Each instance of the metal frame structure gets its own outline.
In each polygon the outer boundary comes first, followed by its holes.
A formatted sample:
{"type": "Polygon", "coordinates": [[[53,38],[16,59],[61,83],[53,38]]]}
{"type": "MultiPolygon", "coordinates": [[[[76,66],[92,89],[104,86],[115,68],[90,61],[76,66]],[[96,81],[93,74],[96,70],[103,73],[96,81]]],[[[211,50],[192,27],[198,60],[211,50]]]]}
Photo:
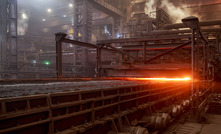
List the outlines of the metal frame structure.
{"type": "Polygon", "coordinates": [[[172,23],[171,22],[169,15],[162,9],[157,7],[156,10],[156,28],[157,30],[162,29],[162,27],[166,24],[172,23]]]}
{"type": "MultiPolygon", "coordinates": [[[[92,1],[84,0],[75,0],[74,2],[75,7],[74,16],[75,20],[75,24],[74,39],[79,41],[91,43],[92,29],[92,8],[95,8],[100,10],[100,11],[112,16],[114,19],[114,23],[115,21],[113,28],[115,32],[114,31],[114,35],[120,28],[121,22],[121,18],[125,18],[126,17],[124,12],[121,9],[121,7],[116,7],[116,3],[112,3],[112,1],[100,0],[90,0],[92,1]],[[100,8],[97,8],[98,7],[100,8]]],[[[119,3],[121,2],[117,2],[119,3]]],[[[118,4],[120,5],[122,4],[118,4]]]]}
{"type": "MultiPolygon", "coordinates": [[[[220,31],[219,27],[218,29],[206,29],[200,30],[200,29],[197,23],[201,24],[205,22],[198,23],[197,21],[194,31],[186,30],[160,31],[152,32],[148,33],[144,33],[142,34],[146,37],[144,38],[134,38],[118,39],[106,40],[98,41],[97,45],[77,41],[77,45],[79,45],[97,49],[97,77],[101,76],[100,72],[103,66],[101,64],[101,52],[102,50],[106,51],[115,52],[122,54],[122,57],[126,56],[132,59],[136,62],[140,64],[140,65],[147,66],[146,64],[174,51],[180,48],[191,48],[191,41],[192,43],[193,51],[191,52],[193,56],[192,57],[192,62],[194,63],[189,63],[189,69],[192,67],[193,72],[198,72],[199,70],[199,58],[201,58],[203,58],[204,64],[208,64],[208,54],[205,53],[210,53],[208,45],[205,45],[208,43],[207,39],[203,36],[202,32],[204,32],[208,34],[212,32],[218,32],[220,31]],[[126,44],[128,43],[137,43],[141,45],[139,46],[144,46],[140,49],[137,50],[143,50],[143,54],[142,58],[132,55],[129,52],[134,50],[132,45],[128,45],[128,48],[118,48],[113,45],[116,44],[126,44]],[[148,48],[148,46],[153,45],[154,45],[155,43],[157,48],[154,49],[170,49],[166,51],[148,59],[147,58],[148,50],[153,49],[155,48],[148,48]],[[170,45],[170,47],[169,48],[161,47],[161,45],[170,45]],[[200,57],[199,57],[200,53],[201,49],[202,50],[204,55],[200,57]],[[205,44],[200,41],[202,38],[205,43],[205,44]],[[166,37],[165,34],[169,34],[166,37]],[[195,43],[196,41],[196,45],[194,45],[195,43]]],[[[76,44],[76,41],[68,39],[65,39],[66,34],[61,34],[61,37],[57,36],[57,42],[60,42],[61,45],[62,42],[76,44]]],[[[136,69],[138,67],[136,64],[130,63],[131,65],[126,68],[130,70],[132,65],[132,69],[136,69]]],[[[208,72],[208,69],[204,67],[203,70],[203,77],[202,75],[203,80],[205,80],[205,76],[209,76],[206,73],[206,69],[208,72]]],[[[203,25],[212,25],[219,24],[219,21],[212,21],[210,22],[203,25]]],[[[61,74],[61,69],[58,71],[59,70],[57,67],[57,72],[60,72],[60,73],[57,74],[61,74]]],[[[57,50],[57,54],[58,56],[58,51],[62,52],[62,50],[58,49],[57,50]]],[[[61,65],[57,62],[57,66],[61,65]]],[[[107,67],[111,69],[111,66],[107,67]]],[[[183,25],[180,27],[184,27],[183,25]]],[[[122,67],[125,68],[126,66],[122,67]]],[[[60,77],[60,75],[57,76],[60,77]]]]}
{"type": "Polygon", "coordinates": [[[74,39],[79,41],[86,42],[91,42],[91,38],[92,32],[91,33],[92,27],[92,13],[91,8],[92,8],[90,4],[87,0],[75,0],[75,4],[74,2],[75,7],[74,16],[75,20],[75,24],[74,39]]]}
{"type": "Polygon", "coordinates": [[[82,47],[97,48],[97,46],[93,44],[82,42],[78,41],[65,38],[68,35],[64,33],[57,33],[55,34],[56,38],[55,36],[56,42],[56,70],[57,78],[62,78],[62,43],[68,43],[80,46],[82,47]]]}
{"type": "Polygon", "coordinates": [[[1,71],[0,79],[3,78],[16,78],[18,66],[17,68],[17,1],[15,0],[2,0],[0,3],[0,25],[1,29],[0,34],[1,38],[0,39],[0,51],[1,55],[0,60],[0,73],[1,71]]]}
{"type": "MultiPolygon", "coordinates": [[[[0,99],[0,123],[3,124],[0,128],[0,133],[49,133],[66,134],[71,133],[82,134],[96,133],[100,134],[109,133],[119,134],[120,133],[139,133],[144,134],[148,133],[147,128],[158,130],[166,127],[171,121],[170,116],[174,119],[183,112],[191,107],[197,120],[201,118],[203,110],[207,104],[213,87],[213,74],[209,72],[210,66],[200,66],[199,58],[203,57],[203,64],[209,65],[209,46],[206,44],[211,42],[203,36],[198,24],[198,19],[193,17],[183,19],[183,22],[191,28],[191,34],[178,35],[183,31],[174,36],[157,36],[155,35],[144,38],[135,38],[100,41],[97,45],[73,40],[66,38],[66,33],[56,33],[56,58],[57,62],[56,67],[58,78],[62,78],[62,43],[69,43],[90,48],[97,49],[97,77],[100,77],[101,61],[101,51],[109,51],[122,54],[136,60],[141,66],[149,62],[169,53],[187,45],[191,43],[191,57],[191,63],[193,79],[195,81],[178,83],[173,81],[169,82],[155,82],[130,86],[115,87],[106,89],[102,88],[94,90],[78,91],[72,92],[54,93],[50,94],[24,97],[0,99]],[[137,42],[141,43],[143,54],[141,59],[129,53],[114,46],[115,43],[124,43],[127,42],[137,42]],[[148,45],[155,42],[161,45],[167,43],[169,44],[174,43],[176,46],[169,50],[151,58],[147,59],[146,55],[148,51],[148,45]],[[199,73],[202,68],[203,76],[199,76],[199,73]],[[162,116],[162,113],[167,116],[162,116]]],[[[173,33],[178,31],[170,31],[173,33]]]]}
{"type": "MultiPolygon", "coordinates": [[[[117,47],[122,46],[124,47],[117,50],[122,51],[123,51],[122,54],[126,55],[131,58],[132,58],[137,62],[145,64],[154,60],[155,60],[180,48],[191,48],[191,45],[184,47],[192,42],[193,51],[192,52],[193,57],[192,61],[194,62],[193,64],[190,61],[190,66],[191,68],[191,63],[194,67],[193,71],[197,71],[199,67],[199,63],[196,63],[196,61],[199,62],[199,58],[202,58],[204,60],[204,64],[208,64],[209,63],[208,59],[208,55],[211,53],[207,44],[209,43],[208,41],[203,34],[206,34],[210,39],[210,43],[213,43],[212,45],[218,48],[219,40],[219,38],[216,39],[215,44],[213,42],[212,38],[216,38],[221,29],[220,28],[202,29],[202,30],[199,28],[200,25],[203,26],[217,25],[221,24],[219,20],[214,20],[216,21],[212,21],[198,22],[199,26],[196,24],[194,25],[197,25],[195,30],[177,30],[165,31],[165,30],[149,32],[150,33],[143,32],[142,35],[146,37],[142,38],[130,38],[124,39],[106,40],[98,41],[98,46],[102,46],[104,48],[108,47],[112,47],[113,49],[113,45],[117,44],[119,46],[117,47]],[[146,55],[148,54],[148,50],[152,50],[150,49],[169,49],[169,50],[148,59],[147,59],[146,55]],[[135,57],[131,55],[130,56],[130,51],[139,51],[139,50],[143,51],[143,56],[141,57],[135,57]],[[166,47],[162,45],[171,45],[168,47],[166,47]],[[155,48],[151,47],[151,45],[155,45],[155,48]],[[204,54],[200,56],[200,52],[199,51],[204,54]],[[196,41],[196,45],[193,45],[195,43],[196,41]],[[129,45],[131,44],[136,44],[134,45],[129,45]],[[195,64],[198,66],[195,67],[195,64]]],[[[164,28],[168,28],[171,27],[174,29],[185,28],[184,24],[176,24],[172,25],[168,25],[164,28]]],[[[204,68],[203,71],[204,76],[208,76],[205,72],[206,68],[204,68]]],[[[135,63],[134,66],[136,66],[135,63]]]]}
{"type": "MultiPolygon", "coordinates": [[[[165,35],[161,36],[155,35],[157,36],[153,35],[143,38],[132,38],[122,39],[108,40],[98,41],[98,46],[102,46],[102,48],[107,49],[112,49],[116,51],[117,51],[123,55],[122,57],[127,56],[133,59],[136,63],[141,65],[146,66],[147,62],[150,62],[163,56],[174,51],[187,45],[191,43],[191,41],[185,40],[192,37],[190,35],[186,35],[166,36],[165,35]],[[172,49],[155,56],[150,58],[151,59],[147,59],[147,56],[149,48],[147,48],[148,46],[153,45],[154,42],[158,42],[159,49],[160,47],[160,46],[166,43],[172,45],[172,49]],[[137,57],[130,54],[130,51],[137,51],[137,49],[133,49],[133,45],[128,45],[128,48],[124,49],[114,48],[113,45],[116,44],[130,44],[128,43],[132,43],[141,44],[138,46],[142,46],[144,47],[139,49],[142,51],[143,55],[142,57],[137,57]],[[181,44],[177,46],[176,44],[181,44]],[[167,43],[170,42],[172,43],[167,43]]],[[[136,65],[131,62],[131,66],[130,66],[126,69],[130,69],[134,70],[136,69],[136,65]]],[[[101,68],[101,65],[97,65],[100,66],[97,68],[101,68]]],[[[111,68],[111,65],[110,67],[107,68],[111,68]]],[[[124,63],[126,62],[124,61],[123,61],[124,63]]]]}
{"type": "Polygon", "coordinates": [[[53,134],[84,133],[84,134],[91,133],[105,134],[111,131],[117,134],[121,132],[124,133],[128,132],[132,133],[137,132],[145,134],[149,131],[143,127],[148,125],[153,128],[158,129],[166,127],[169,123],[170,119],[170,114],[173,118],[183,113],[181,112],[190,106],[191,99],[189,98],[190,94],[190,82],[180,84],[173,82],[169,82],[167,83],[154,83],[142,85],[128,86],[105,89],[90,90],[84,91],[57,93],[24,97],[0,99],[0,121],[2,125],[0,127],[0,133],[43,133],[53,134]],[[150,124],[150,118],[153,113],[157,111],[163,113],[165,112],[166,117],[155,116],[159,119],[158,120],[167,121],[150,124]],[[171,103],[164,103],[165,101],[170,102],[175,104],[174,108],[167,106],[171,103]],[[177,101],[181,98],[189,102],[184,104],[182,101],[177,101]],[[162,111],[161,107],[168,107],[162,111]],[[144,129],[141,131],[136,128],[144,129]],[[174,112],[172,109],[178,109],[174,112]],[[179,109],[176,108],[183,108],[179,109]]]}

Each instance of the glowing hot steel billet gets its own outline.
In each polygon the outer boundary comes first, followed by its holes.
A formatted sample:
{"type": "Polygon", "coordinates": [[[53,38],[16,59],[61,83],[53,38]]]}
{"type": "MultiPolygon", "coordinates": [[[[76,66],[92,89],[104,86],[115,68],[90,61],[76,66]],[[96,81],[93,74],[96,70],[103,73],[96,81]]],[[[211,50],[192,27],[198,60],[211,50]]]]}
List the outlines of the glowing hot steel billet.
{"type": "Polygon", "coordinates": [[[128,80],[145,80],[158,81],[188,81],[192,78],[188,77],[184,77],[186,78],[125,78],[128,80]]]}

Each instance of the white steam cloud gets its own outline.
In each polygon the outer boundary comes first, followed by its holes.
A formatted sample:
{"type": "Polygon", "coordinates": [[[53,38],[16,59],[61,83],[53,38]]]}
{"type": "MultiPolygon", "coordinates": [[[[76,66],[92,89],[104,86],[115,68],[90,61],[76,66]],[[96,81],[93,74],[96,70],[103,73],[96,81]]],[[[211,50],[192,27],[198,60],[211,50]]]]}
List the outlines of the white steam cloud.
{"type": "Polygon", "coordinates": [[[17,26],[18,24],[18,29],[17,34],[20,35],[25,35],[26,32],[28,28],[28,23],[30,14],[29,16],[28,13],[27,13],[23,10],[21,10],[20,15],[19,17],[18,15],[18,22],[17,26]]]}
{"type": "Polygon", "coordinates": [[[149,14],[154,11],[156,10],[155,0],[150,0],[146,1],[144,10],[145,14],[149,14]]]}
{"type": "MultiPolygon", "coordinates": [[[[180,23],[183,18],[190,16],[195,16],[200,17],[200,15],[195,12],[194,12],[189,9],[184,7],[188,7],[187,6],[183,4],[178,7],[177,7],[172,3],[168,0],[163,0],[160,2],[160,6],[158,3],[158,7],[162,8],[163,9],[168,13],[170,17],[172,22],[175,23],[180,23]]],[[[151,12],[156,11],[157,4],[155,4],[159,1],[149,0],[145,3],[145,10],[144,10],[146,14],[149,14],[151,12]]]]}

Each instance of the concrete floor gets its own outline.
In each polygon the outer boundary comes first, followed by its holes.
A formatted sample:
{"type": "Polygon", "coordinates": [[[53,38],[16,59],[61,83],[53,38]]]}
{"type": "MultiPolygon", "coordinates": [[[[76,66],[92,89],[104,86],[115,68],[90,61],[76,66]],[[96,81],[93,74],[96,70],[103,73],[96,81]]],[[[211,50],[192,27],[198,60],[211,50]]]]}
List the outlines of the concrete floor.
{"type": "Polygon", "coordinates": [[[200,134],[221,134],[221,115],[208,114],[208,119],[207,124],[204,124],[200,134]]]}
{"type": "Polygon", "coordinates": [[[221,134],[221,115],[209,114],[207,114],[207,119],[206,123],[197,123],[194,121],[190,119],[188,119],[185,121],[180,120],[175,123],[171,126],[165,131],[161,134],[221,134]]]}

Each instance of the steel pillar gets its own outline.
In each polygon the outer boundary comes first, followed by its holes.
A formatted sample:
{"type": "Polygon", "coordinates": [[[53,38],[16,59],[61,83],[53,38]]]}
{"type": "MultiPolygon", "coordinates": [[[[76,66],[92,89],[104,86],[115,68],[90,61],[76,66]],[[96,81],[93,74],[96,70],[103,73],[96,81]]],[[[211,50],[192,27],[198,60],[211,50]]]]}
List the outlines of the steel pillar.
{"type": "Polygon", "coordinates": [[[100,78],[100,70],[101,56],[101,47],[98,47],[97,50],[97,55],[96,60],[97,58],[96,72],[96,77],[99,78],[100,78]]]}
{"type": "Polygon", "coordinates": [[[143,53],[143,64],[145,64],[147,52],[146,50],[147,46],[147,44],[149,43],[145,42],[143,44],[143,50],[144,48],[143,53]]]}
{"type": "Polygon", "coordinates": [[[173,51],[183,47],[191,43],[191,41],[188,41],[174,48],[160,54],[152,58],[145,61],[144,63],[147,63],[152,61],[167,54],[173,52],[173,51]]]}
{"type": "Polygon", "coordinates": [[[75,20],[75,24],[74,39],[79,41],[86,42],[91,42],[92,28],[92,17],[91,6],[88,0],[75,0],[75,10],[74,14],[75,14],[74,18],[75,20]]]}
{"type": "MultiPolygon", "coordinates": [[[[75,7],[74,16],[74,37],[75,40],[83,42],[91,43],[92,39],[92,7],[91,3],[87,0],[75,0],[74,3],[75,7]]],[[[89,49],[82,47],[76,47],[75,52],[73,53],[77,53],[80,57],[81,58],[75,59],[75,65],[80,64],[80,69],[82,73],[86,73],[88,71],[87,68],[88,64],[87,57],[87,50],[89,49]]]]}
{"type": "Polygon", "coordinates": [[[191,54],[192,74],[192,90],[191,88],[192,95],[194,94],[196,86],[195,83],[196,75],[198,72],[198,63],[197,58],[198,60],[198,56],[199,46],[198,48],[199,41],[198,43],[199,37],[199,21],[197,17],[192,16],[182,19],[183,24],[190,28],[192,33],[191,42],[191,48],[192,46],[191,54]],[[197,48],[195,44],[197,43],[197,48]],[[197,40],[195,39],[196,37],[197,39],[197,40]],[[196,36],[195,34],[196,31],[196,36]]]}
{"type": "Polygon", "coordinates": [[[196,32],[192,29],[191,28],[192,33],[191,42],[191,49],[192,47],[191,52],[191,66],[192,80],[192,86],[191,90],[192,96],[194,94],[195,84],[194,85],[195,71],[195,33],[193,32],[196,32]]]}
{"type": "Polygon", "coordinates": [[[56,46],[56,70],[57,78],[61,78],[62,76],[62,41],[66,36],[66,34],[64,33],[57,33],[55,34],[56,46]]]}
{"type": "Polygon", "coordinates": [[[17,0],[1,0],[0,3],[0,38],[0,51],[1,55],[0,60],[0,71],[3,72],[0,76],[0,79],[9,78],[13,78],[13,79],[17,78],[17,34],[17,0]]]}

